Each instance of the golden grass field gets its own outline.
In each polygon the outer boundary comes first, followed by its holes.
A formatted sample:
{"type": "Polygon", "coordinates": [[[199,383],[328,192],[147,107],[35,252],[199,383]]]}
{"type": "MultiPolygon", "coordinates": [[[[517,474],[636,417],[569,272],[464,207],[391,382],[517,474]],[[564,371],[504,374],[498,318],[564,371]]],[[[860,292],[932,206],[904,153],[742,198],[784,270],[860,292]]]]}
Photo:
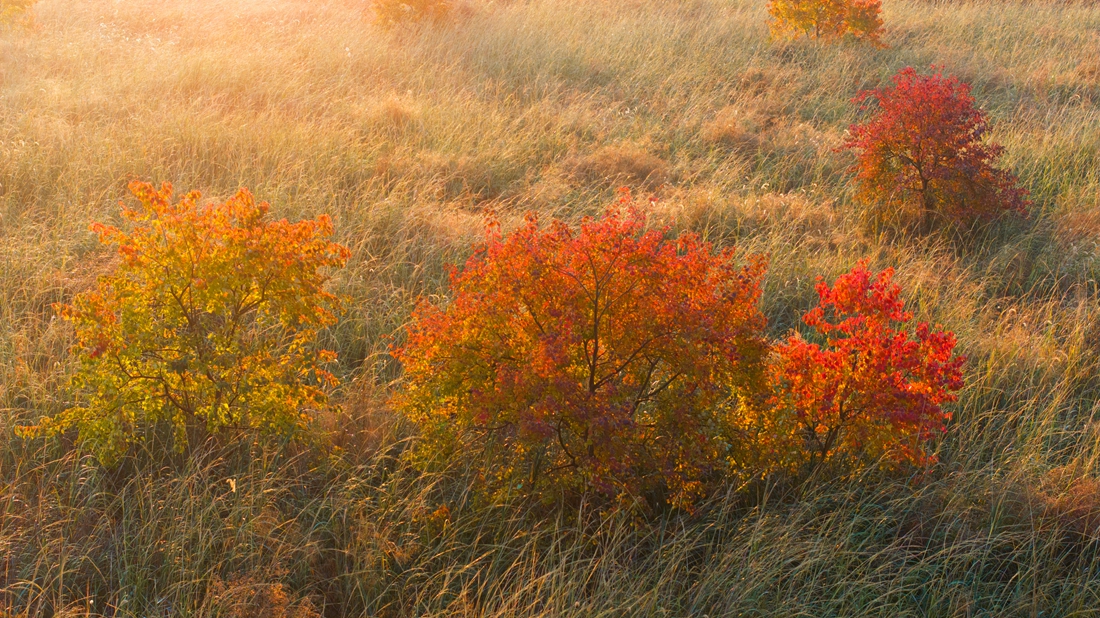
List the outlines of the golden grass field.
{"type": "Polygon", "coordinates": [[[0,31],[0,616],[945,616],[1100,616],[1100,5],[1090,2],[884,0],[887,47],[770,41],[764,0],[468,0],[452,23],[382,30],[363,0],[42,0],[34,9],[34,27],[0,31]],[[480,235],[485,208],[514,224],[527,210],[572,220],[600,211],[621,184],[657,198],[651,220],[771,257],[763,301],[772,334],[783,335],[814,302],[814,276],[834,277],[867,255],[875,267],[894,266],[916,316],[957,332],[968,378],[934,468],[904,477],[876,472],[816,483],[793,496],[728,488],[693,515],[667,514],[651,519],[470,505],[460,471],[438,477],[416,472],[396,458],[408,431],[389,417],[384,402],[400,372],[386,351],[420,295],[445,294],[446,266],[463,260],[480,235]],[[12,428],[68,406],[71,332],[51,307],[90,286],[112,259],[87,229],[92,221],[118,222],[127,181],[138,178],[223,198],[246,186],[290,219],[330,213],[353,258],[332,282],[349,309],[325,341],[340,353],[340,413],[319,420],[342,453],[255,446],[203,463],[138,455],[128,468],[107,471],[63,442],[17,439],[12,428]],[[835,150],[857,113],[849,99],[908,65],[924,70],[934,63],[970,82],[1035,207],[1029,220],[994,223],[973,239],[900,239],[866,230],[848,187],[849,155],[835,150]]]}

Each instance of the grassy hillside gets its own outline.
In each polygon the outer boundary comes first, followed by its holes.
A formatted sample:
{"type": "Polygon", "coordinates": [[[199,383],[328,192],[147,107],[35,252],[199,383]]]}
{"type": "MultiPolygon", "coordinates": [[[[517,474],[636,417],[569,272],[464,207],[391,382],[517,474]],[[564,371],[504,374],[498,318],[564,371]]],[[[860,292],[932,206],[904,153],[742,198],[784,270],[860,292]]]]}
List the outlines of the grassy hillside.
{"type": "Polygon", "coordinates": [[[41,0],[34,30],[0,32],[0,615],[217,616],[618,616],[1085,616],[1100,613],[1100,80],[1100,8],[1091,3],[885,1],[886,47],[769,42],[763,0],[470,0],[454,25],[384,32],[374,27],[361,0],[41,0]],[[917,317],[956,331],[968,362],[967,381],[933,470],[905,478],[877,473],[816,483],[795,495],[728,489],[694,515],[670,514],[651,520],[471,505],[460,470],[440,477],[418,474],[395,459],[408,432],[390,419],[383,403],[399,371],[385,351],[420,295],[443,293],[446,265],[465,259],[490,207],[509,225],[531,210],[572,220],[600,211],[621,184],[658,196],[651,219],[771,257],[763,304],[773,335],[787,332],[814,300],[813,277],[838,275],[866,255],[876,267],[895,266],[917,317]],[[251,446],[200,463],[141,452],[119,470],[105,470],[64,443],[17,440],[12,427],[67,407],[71,333],[50,307],[89,286],[112,259],[86,228],[92,220],[118,222],[118,203],[132,177],[224,198],[243,185],[290,219],[329,212],[354,258],[334,282],[350,310],[326,338],[340,355],[342,413],[320,420],[343,453],[251,446]],[[970,242],[895,240],[863,230],[847,184],[848,155],[834,150],[857,113],[848,100],[860,89],[880,85],[901,67],[934,64],[969,81],[1036,207],[1029,221],[996,223],[970,242]]]}

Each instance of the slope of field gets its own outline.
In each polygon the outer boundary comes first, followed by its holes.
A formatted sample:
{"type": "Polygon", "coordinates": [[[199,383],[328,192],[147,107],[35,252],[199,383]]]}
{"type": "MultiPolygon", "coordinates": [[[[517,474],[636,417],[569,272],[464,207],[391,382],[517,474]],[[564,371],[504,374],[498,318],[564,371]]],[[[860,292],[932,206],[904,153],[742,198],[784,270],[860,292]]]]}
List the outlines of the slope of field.
{"type": "Polygon", "coordinates": [[[0,615],[217,616],[613,616],[1085,616],[1100,612],[1100,54],[1100,8],[1091,3],[885,1],[886,47],[769,42],[763,0],[471,0],[452,24],[381,32],[359,0],[41,0],[34,30],[0,32],[0,615]],[[902,478],[876,472],[804,486],[797,495],[751,493],[732,487],[693,515],[669,514],[650,521],[481,505],[467,501],[461,471],[438,477],[414,473],[396,459],[405,431],[388,418],[383,401],[399,371],[385,351],[420,295],[443,293],[447,265],[465,259],[490,207],[509,225],[530,210],[571,220],[600,211],[621,184],[657,197],[651,219],[771,257],[763,305],[773,334],[786,333],[814,301],[814,276],[834,277],[866,255],[876,267],[895,266],[917,317],[957,332],[969,380],[932,470],[902,478]],[[64,443],[19,440],[12,428],[68,406],[71,333],[50,306],[88,287],[112,260],[86,229],[92,220],[118,222],[118,203],[132,177],[222,198],[244,185],[290,219],[330,212],[353,260],[334,282],[349,311],[327,337],[341,357],[341,412],[323,420],[341,453],[255,446],[201,462],[142,453],[119,470],[105,470],[64,443]],[[1029,220],[998,223],[968,242],[944,238],[901,241],[864,230],[847,185],[848,156],[835,150],[857,113],[850,100],[859,89],[881,85],[901,67],[936,65],[970,82],[1036,207],[1029,220]]]}

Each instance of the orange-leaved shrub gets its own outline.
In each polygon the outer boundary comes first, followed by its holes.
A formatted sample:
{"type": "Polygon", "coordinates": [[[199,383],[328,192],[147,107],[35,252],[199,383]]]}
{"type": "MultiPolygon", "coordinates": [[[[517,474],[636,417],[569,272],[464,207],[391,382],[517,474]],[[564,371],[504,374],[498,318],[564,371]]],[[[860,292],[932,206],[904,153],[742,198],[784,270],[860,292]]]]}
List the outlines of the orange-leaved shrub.
{"type": "Polygon", "coordinates": [[[1027,209],[1026,190],[1020,188],[1013,174],[996,166],[1004,150],[1002,146],[983,142],[990,129],[985,113],[976,107],[968,85],[951,76],[945,77],[938,71],[930,75],[920,75],[910,66],[893,76],[893,86],[860,92],[853,101],[868,110],[873,104],[877,111],[866,123],[851,126],[844,147],[856,151],[857,161],[853,168],[857,187],[856,198],[868,208],[872,224],[900,227],[915,225],[925,232],[937,225],[964,226],[991,219],[1007,212],[1025,214],[1027,209]]]}
{"type": "Polygon", "coordinates": [[[850,37],[879,45],[882,32],[881,0],[771,0],[768,7],[772,20],[770,25],[773,36],[779,38],[793,38],[804,36],[825,40],[850,37]]]}
{"type": "Polygon", "coordinates": [[[904,308],[900,287],[892,281],[893,269],[874,273],[862,261],[851,271],[837,278],[833,286],[818,282],[819,304],[802,318],[814,332],[810,341],[797,334],[776,346],[771,372],[773,393],[770,408],[777,434],[769,436],[780,444],[771,451],[777,456],[776,463],[813,470],[830,461],[856,463],[870,459],[921,464],[931,460],[923,444],[943,432],[950,415],[942,406],[957,399],[954,393],[962,387],[963,357],[954,355],[955,335],[918,322],[911,332],[904,329],[913,317],[904,308]]]}
{"type": "Polygon", "coordinates": [[[445,304],[422,302],[413,315],[405,343],[394,351],[405,367],[405,387],[395,400],[396,408],[422,428],[421,456],[460,456],[473,463],[489,492],[519,492],[552,500],[590,490],[621,501],[645,500],[688,507],[706,490],[708,481],[721,477],[740,446],[731,437],[727,420],[764,388],[765,320],[757,306],[765,262],[756,255],[739,264],[732,249],[717,251],[691,233],[671,239],[664,230],[644,228],[645,218],[626,195],[600,218],[586,218],[576,230],[558,220],[543,228],[532,214],[521,228],[505,236],[496,222],[488,225],[487,238],[461,270],[451,273],[451,299],[445,304]]]}
{"type": "Polygon", "coordinates": [[[328,216],[293,223],[268,218],[268,203],[256,203],[245,189],[222,204],[199,205],[200,194],[191,191],[173,204],[170,184],[159,190],[147,183],[133,182],[129,187],[140,203],[139,209],[123,208],[129,231],[98,223],[92,226],[102,243],[117,247],[118,260],[112,272],[101,277],[96,287],[58,309],[74,325],[79,366],[72,383],[80,404],[21,432],[25,435],[54,434],[76,428],[80,444],[108,464],[124,453],[130,445],[162,427],[180,452],[196,439],[238,435],[245,430],[291,436],[310,421],[310,413],[327,405],[326,389],[337,380],[324,368],[336,355],[315,346],[318,330],[334,323],[339,300],[324,290],[327,269],[342,267],[350,255],[347,249],[327,239],[334,229],[328,216]]]}
{"type": "Polygon", "coordinates": [[[452,14],[454,7],[454,0],[373,0],[373,8],[377,21],[384,26],[391,27],[401,23],[409,22],[411,23],[424,21],[441,22],[452,14]]]}

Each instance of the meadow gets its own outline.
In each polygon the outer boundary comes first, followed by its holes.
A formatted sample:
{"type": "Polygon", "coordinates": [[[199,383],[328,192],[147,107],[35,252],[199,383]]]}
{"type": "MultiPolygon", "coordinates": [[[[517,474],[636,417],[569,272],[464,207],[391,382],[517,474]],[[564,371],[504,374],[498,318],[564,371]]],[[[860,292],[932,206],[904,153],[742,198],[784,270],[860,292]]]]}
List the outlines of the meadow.
{"type": "Polygon", "coordinates": [[[0,616],[1093,616],[1100,611],[1100,7],[1092,2],[885,0],[886,46],[770,40],[765,2],[728,0],[468,0],[448,23],[380,29],[362,0],[40,0],[33,28],[0,31],[0,616]],[[966,384],[930,469],[901,475],[876,470],[802,485],[796,492],[730,485],[690,513],[600,515],[584,504],[556,511],[523,504],[484,504],[469,497],[462,470],[423,474],[400,458],[411,431],[386,406],[402,371],[388,351],[419,298],[446,295],[447,266],[464,261],[481,235],[487,209],[513,228],[528,210],[574,222],[601,211],[623,185],[653,198],[650,221],[770,258],[762,299],[770,334],[781,337],[813,303],[815,276],[835,277],[866,256],[877,267],[894,266],[915,316],[956,332],[966,363],[966,384]],[[72,331],[52,307],[89,288],[114,259],[87,229],[92,221],[116,222],[129,180],[162,181],[221,200],[245,186],[290,220],[329,213],[352,258],[331,282],[348,309],[323,342],[339,353],[338,411],[317,420],[330,445],[322,450],[256,442],[201,460],[139,452],[119,468],[105,468],[64,440],[23,440],[13,428],[69,407],[72,331]],[[972,237],[907,238],[867,228],[848,181],[851,155],[837,149],[860,112],[850,100],[861,89],[880,86],[902,67],[933,64],[969,82],[1034,205],[1029,218],[994,222],[972,237]]]}

